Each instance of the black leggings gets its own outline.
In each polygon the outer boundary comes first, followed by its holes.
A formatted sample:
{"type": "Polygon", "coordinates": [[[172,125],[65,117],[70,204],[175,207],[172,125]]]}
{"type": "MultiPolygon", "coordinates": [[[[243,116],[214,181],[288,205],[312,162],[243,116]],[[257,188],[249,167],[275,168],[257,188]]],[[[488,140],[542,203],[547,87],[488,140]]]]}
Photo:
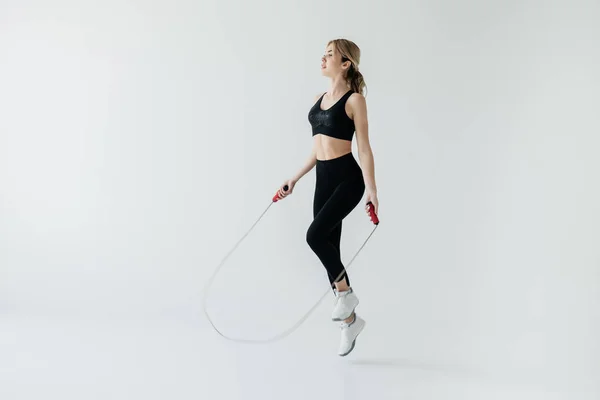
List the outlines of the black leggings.
{"type": "Polygon", "coordinates": [[[342,221],[359,203],[365,191],[365,185],[361,169],[351,152],[334,159],[326,160],[316,160],[316,181],[313,206],[313,220],[307,231],[306,241],[322,263],[327,271],[330,283],[333,289],[335,281],[339,282],[345,278],[349,286],[350,282],[344,266],[341,260],[340,245],[342,226],[342,221]]]}

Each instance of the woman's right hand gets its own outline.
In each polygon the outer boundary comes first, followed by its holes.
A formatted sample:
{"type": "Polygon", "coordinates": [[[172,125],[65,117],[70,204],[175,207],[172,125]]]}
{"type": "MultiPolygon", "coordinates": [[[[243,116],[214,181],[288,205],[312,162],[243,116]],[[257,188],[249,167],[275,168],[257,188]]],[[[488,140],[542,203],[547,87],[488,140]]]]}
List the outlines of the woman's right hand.
{"type": "Polygon", "coordinates": [[[286,197],[288,195],[292,194],[296,181],[292,179],[289,179],[284,182],[279,189],[278,192],[279,197],[282,198],[286,197]],[[288,188],[286,192],[284,188],[287,184],[288,188]]]}

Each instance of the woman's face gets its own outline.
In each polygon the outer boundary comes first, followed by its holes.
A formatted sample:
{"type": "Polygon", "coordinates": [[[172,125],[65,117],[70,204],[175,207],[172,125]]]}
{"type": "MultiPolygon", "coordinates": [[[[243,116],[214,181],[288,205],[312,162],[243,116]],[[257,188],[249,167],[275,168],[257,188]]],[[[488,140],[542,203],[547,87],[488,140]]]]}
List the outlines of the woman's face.
{"type": "Polygon", "coordinates": [[[321,60],[321,70],[322,74],[328,77],[334,77],[343,72],[347,63],[342,63],[341,55],[337,51],[333,43],[327,46],[325,53],[321,60]]]}

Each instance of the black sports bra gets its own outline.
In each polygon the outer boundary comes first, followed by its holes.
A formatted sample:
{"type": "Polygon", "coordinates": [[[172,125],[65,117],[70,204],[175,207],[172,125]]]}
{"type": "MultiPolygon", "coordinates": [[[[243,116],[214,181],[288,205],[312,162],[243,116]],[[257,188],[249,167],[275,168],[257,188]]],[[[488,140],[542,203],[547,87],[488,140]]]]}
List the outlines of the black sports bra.
{"type": "Polygon", "coordinates": [[[353,90],[349,90],[334,104],[326,110],[321,109],[322,100],[325,94],[323,94],[310,110],[308,114],[308,119],[312,127],[312,136],[320,134],[344,140],[352,141],[355,130],[355,126],[354,122],[347,114],[345,110],[345,104],[349,97],[353,94],[353,90]]]}

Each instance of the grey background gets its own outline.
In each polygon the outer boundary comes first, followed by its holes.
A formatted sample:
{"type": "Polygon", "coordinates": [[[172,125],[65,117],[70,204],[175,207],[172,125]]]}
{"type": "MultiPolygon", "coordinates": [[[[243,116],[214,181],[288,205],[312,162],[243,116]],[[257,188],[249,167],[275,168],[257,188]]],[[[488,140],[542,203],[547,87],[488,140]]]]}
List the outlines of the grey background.
{"type": "MultiPolygon", "coordinates": [[[[589,1],[406,1],[400,2],[156,1],[0,1],[0,397],[7,400],[40,398],[165,398],[256,399],[286,398],[544,399],[598,399],[600,270],[599,107],[599,2],[589,1]],[[312,146],[307,114],[315,95],[327,90],[329,82],[320,76],[319,63],[328,39],[351,38],[361,47],[382,223],[350,269],[367,326],[351,359],[336,359],[338,329],[328,319],[331,303],[325,302],[291,338],[272,346],[244,347],[221,341],[208,326],[201,309],[202,288],[218,262],[267,206],[279,185],[302,165],[312,146]]],[[[217,323],[230,334],[250,338],[268,337],[291,326],[327,289],[325,273],[303,239],[311,217],[313,172],[298,183],[294,195],[273,206],[224,268],[214,285],[208,306],[217,323]]],[[[373,227],[359,207],[345,222],[341,249],[347,261],[373,227]]]]}

